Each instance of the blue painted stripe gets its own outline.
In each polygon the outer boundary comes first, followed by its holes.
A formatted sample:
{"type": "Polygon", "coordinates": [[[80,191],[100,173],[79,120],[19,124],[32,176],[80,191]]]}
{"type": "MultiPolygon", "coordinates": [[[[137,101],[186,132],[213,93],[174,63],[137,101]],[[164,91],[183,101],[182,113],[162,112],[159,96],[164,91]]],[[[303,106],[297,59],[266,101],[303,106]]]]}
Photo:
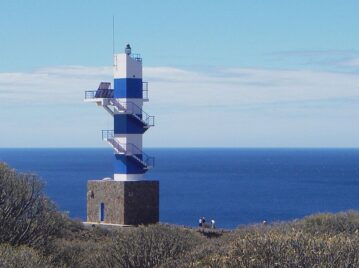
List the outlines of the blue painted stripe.
{"type": "Polygon", "coordinates": [[[114,117],[114,133],[117,134],[143,134],[147,129],[143,123],[132,115],[130,114],[115,114],[114,117]]]}
{"type": "Polygon", "coordinates": [[[142,87],[142,79],[132,78],[117,78],[119,79],[114,79],[114,97],[117,98],[137,98],[141,99],[143,98],[142,87]]]}
{"type": "MultiPolygon", "coordinates": [[[[114,172],[117,174],[142,174],[146,172],[147,171],[141,163],[140,163],[135,159],[133,157],[119,154],[115,154],[114,167],[114,172]]],[[[142,159],[142,155],[136,155],[139,157],[142,159]]]]}

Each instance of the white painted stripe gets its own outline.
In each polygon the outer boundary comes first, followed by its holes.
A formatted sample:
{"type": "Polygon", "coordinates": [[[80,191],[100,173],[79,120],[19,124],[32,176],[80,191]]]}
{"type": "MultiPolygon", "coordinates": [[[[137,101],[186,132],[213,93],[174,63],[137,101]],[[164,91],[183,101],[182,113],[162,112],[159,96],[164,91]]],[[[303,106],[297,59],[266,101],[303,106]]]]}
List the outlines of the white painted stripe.
{"type": "MultiPolygon", "coordinates": [[[[138,149],[139,150],[142,151],[142,145],[143,147],[142,138],[142,134],[115,134],[115,138],[121,145],[130,144],[134,144],[138,149]]],[[[128,151],[134,154],[139,154],[139,152],[133,150],[137,150],[136,148],[131,148],[131,146],[128,147],[124,146],[126,151],[128,151]]]]}
{"type": "MultiPolygon", "coordinates": [[[[122,107],[120,107],[120,108],[124,107],[127,111],[129,113],[142,114],[143,104],[143,99],[125,98],[117,98],[117,101],[120,103],[122,107]]],[[[124,113],[122,112],[124,111],[115,109],[115,114],[117,114],[124,113]]]]}
{"type": "Polygon", "coordinates": [[[115,172],[114,176],[114,180],[117,181],[136,181],[143,180],[143,174],[116,174],[115,172]]]}
{"type": "Polygon", "coordinates": [[[141,78],[142,80],[142,63],[135,60],[129,56],[123,53],[121,54],[115,54],[114,57],[114,69],[113,67],[114,78],[141,78]]]}

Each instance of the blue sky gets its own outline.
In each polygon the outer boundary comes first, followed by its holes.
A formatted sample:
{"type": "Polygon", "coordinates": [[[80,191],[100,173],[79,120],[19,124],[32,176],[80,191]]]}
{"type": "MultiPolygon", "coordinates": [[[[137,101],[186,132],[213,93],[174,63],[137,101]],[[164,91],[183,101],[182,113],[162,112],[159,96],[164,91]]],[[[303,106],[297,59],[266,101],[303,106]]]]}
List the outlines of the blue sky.
{"type": "Polygon", "coordinates": [[[146,147],[359,147],[359,127],[357,123],[359,112],[359,38],[358,1],[306,1],[271,0],[265,1],[68,1],[0,1],[0,8],[0,112],[1,131],[0,147],[105,147],[100,138],[100,130],[111,128],[111,118],[100,108],[82,102],[83,91],[97,87],[100,81],[111,81],[112,47],[112,16],[115,14],[116,50],[120,52],[128,41],[135,51],[141,53],[144,59],[144,77],[150,84],[150,102],[145,105],[145,110],[155,115],[157,126],[146,133],[144,139],[146,147]]]}

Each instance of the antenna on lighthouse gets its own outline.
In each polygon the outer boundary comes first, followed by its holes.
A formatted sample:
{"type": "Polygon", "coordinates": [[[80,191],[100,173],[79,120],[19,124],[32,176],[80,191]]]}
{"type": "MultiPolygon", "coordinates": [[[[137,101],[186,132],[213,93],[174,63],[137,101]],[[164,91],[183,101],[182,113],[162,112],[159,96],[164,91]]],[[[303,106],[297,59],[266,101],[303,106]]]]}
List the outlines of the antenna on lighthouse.
{"type": "Polygon", "coordinates": [[[113,29],[112,35],[113,33],[113,56],[115,53],[115,17],[113,14],[113,26],[112,24],[113,28],[112,31],[113,29]]]}

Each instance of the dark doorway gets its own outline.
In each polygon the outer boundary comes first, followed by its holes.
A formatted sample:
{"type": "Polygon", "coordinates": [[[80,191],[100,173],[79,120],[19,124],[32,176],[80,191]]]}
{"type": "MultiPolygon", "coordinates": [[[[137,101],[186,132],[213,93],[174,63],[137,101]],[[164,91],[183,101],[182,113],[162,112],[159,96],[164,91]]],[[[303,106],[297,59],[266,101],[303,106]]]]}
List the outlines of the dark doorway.
{"type": "Polygon", "coordinates": [[[105,217],[105,207],[104,203],[101,203],[100,206],[100,221],[103,222],[105,217]]]}

